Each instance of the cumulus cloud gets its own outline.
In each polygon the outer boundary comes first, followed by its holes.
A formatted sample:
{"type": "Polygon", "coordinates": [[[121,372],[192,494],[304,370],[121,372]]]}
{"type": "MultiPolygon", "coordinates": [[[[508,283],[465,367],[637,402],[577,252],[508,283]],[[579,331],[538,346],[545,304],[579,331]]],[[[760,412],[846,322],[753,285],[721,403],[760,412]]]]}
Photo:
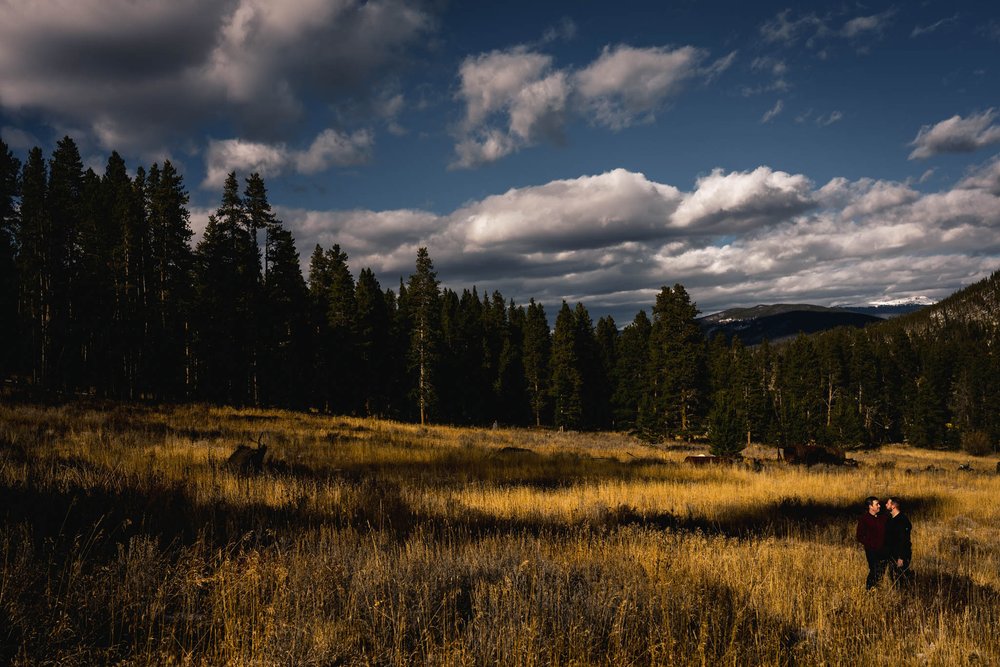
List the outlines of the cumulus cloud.
{"type": "Polygon", "coordinates": [[[958,183],[958,187],[962,189],[981,190],[989,192],[994,195],[1000,197],[1000,156],[996,156],[987,164],[973,170],[964,178],[958,183]]]}
{"type": "Polygon", "coordinates": [[[552,71],[552,58],[548,56],[519,47],[508,51],[496,51],[466,58],[459,69],[460,87],[457,97],[465,103],[466,111],[460,132],[461,137],[456,147],[457,160],[455,166],[469,167],[497,160],[524,146],[546,138],[558,141],[561,135],[569,88],[565,72],[552,71]],[[504,127],[494,127],[487,122],[498,115],[504,123],[504,127]]]}
{"type": "Polygon", "coordinates": [[[551,56],[521,46],[467,57],[459,67],[459,88],[455,97],[464,104],[465,112],[457,132],[455,167],[468,168],[491,162],[541,141],[562,142],[567,118],[573,114],[614,130],[653,120],[657,112],[691,79],[711,80],[730,67],[736,56],[735,52],[706,64],[708,52],[689,46],[672,49],[664,47],[637,48],[625,45],[604,48],[598,59],[578,70],[556,68],[551,56]]]}
{"type": "Polygon", "coordinates": [[[309,147],[303,150],[290,149],[285,143],[269,144],[238,139],[222,140],[211,140],[206,154],[206,176],[202,186],[216,188],[222,185],[228,173],[235,170],[248,173],[257,172],[266,178],[276,176],[290,169],[303,174],[314,174],[325,170],[331,166],[344,166],[366,163],[369,159],[374,140],[368,131],[361,130],[349,135],[328,129],[318,134],[309,147]]]}
{"type": "Polygon", "coordinates": [[[676,49],[658,48],[636,48],[620,44],[614,48],[606,47],[598,59],[577,73],[575,79],[577,92],[591,111],[593,120],[614,129],[620,129],[638,121],[652,118],[654,113],[667,97],[675,93],[683,83],[698,73],[700,64],[707,55],[705,51],[688,46],[676,49]]]}
{"type": "Polygon", "coordinates": [[[674,218],[681,227],[702,231],[706,228],[717,228],[718,232],[727,234],[766,226],[785,219],[812,206],[811,183],[805,176],[790,174],[761,166],[751,172],[736,172],[726,173],[720,169],[713,170],[710,175],[697,179],[695,191],[688,195],[678,209],[674,218]]]}
{"type": "Polygon", "coordinates": [[[788,301],[827,303],[859,302],[885,296],[921,294],[937,298],[995,270],[1000,259],[1000,159],[973,171],[951,189],[922,194],[902,182],[836,178],[818,188],[805,174],[788,173],[765,166],[743,172],[711,171],[687,191],[623,169],[512,190],[469,203],[444,216],[416,210],[327,212],[281,211],[282,218],[295,229],[300,248],[337,242],[351,254],[352,268],[372,267],[388,287],[411,273],[417,247],[427,246],[444,283],[458,289],[476,284],[483,290],[498,290],[522,303],[533,297],[554,309],[562,299],[583,301],[590,309],[613,314],[619,323],[627,322],[640,308],[649,308],[660,285],[683,282],[706,313],[735,305],[788,301]]]}
{"type": "Polygon", "coordinates": [[[345,0],[334,3],[323,0],[289,0],[279,5],[262,0],[80,0],[70,3],[47,0],[14,0],[5,4],[4,21],[0,22],[0,103],[8,109],[45,114],[61,123],[89,130],[96,142],[106,149],[145,151],[184,139],[200,123],[224,119],[249,141],[274,143],[307,119],[305,90],[313,101],[334,102],[347,94],[374,97],[372,89],[433,27],[432,19],[416,5],[398,0],[345,0]]]}
{"type": "Polygon", "coordinates": [[[911,144],[914,148],[908,159],[923,159],[946,153],[970,153],[993,144],[1000,143],[1000,126],[994,122],[997,118],[997,112],[993,107],[978,114],[973,114],[966,118],[956,115],[932,125],[923,125],[911,144]]]}

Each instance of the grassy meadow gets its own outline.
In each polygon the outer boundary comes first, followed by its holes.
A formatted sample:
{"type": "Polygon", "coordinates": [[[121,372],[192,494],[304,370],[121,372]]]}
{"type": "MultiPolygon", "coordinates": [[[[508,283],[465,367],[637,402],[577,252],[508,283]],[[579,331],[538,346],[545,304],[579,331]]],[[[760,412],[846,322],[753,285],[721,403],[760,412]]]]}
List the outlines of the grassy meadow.
{"type": "Polygon", "coordinates": [[[858,468],[793,468],[777,461],[773,447],[754,446],[744,454],[762,460],[763,466],[692,467],[682,458],[705,449],[685,443],[650,445],[621,434],[427,427],[368,419],[198,406],[0,406],[0,664],[27,665],[507,665],[1000,665],[1000,485],[996,458],[895,447],[856,453],[858,468]],[[852,535],[863,497],[871,494],[903,497],[914,526],[915,588],[864,591],[865,559],[852,535]],[[235,447],[261,440],[269,446],[266,468],[260,475],[241,475],[222,465],[235,447]]]}

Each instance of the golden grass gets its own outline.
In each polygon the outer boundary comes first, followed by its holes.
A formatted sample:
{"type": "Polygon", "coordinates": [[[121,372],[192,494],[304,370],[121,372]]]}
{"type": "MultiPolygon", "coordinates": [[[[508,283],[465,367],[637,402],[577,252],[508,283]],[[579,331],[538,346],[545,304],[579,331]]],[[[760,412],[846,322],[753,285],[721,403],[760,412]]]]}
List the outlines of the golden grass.
{"type": "Polygon", "coordinates": [[[762,467],[689,467],[682,459],[700,448],[689,445],[651,446],[623,435],[426,427],[368,419],[198,406],[0,406],[0,663],[266,665],[392,664],[657,665],[832,664],[911,665],[1000,663],[1000,515],[995,456],[972,460],[974,472],[958,471],[968,456],[895,446],[853,454],[861,463],[856,469],[800,469],[778,463],[771,448],[755,444],[746,454],[764,461],[762,467]],[[865,563],[852,535],[861,500],[870,494],[903,496],[914,523],[916,587],[864,592],[865,563]],[[234,447],[259,440],[269,444],[269,467],[262,475],[239,475],[222,464],[234,447]]]}

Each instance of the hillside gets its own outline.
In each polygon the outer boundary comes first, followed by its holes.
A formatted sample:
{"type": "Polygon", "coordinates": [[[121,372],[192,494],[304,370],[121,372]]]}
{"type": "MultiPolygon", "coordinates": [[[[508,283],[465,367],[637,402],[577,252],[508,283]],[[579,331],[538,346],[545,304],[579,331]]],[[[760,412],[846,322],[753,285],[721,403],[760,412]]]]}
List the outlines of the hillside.
{"type": "Polygon", "coordinates": [[[1000,324],[1000,269],[989,276],[958,291],[940,302],[896,319],[886,327],[899,326],[911,334],[922,334],[931,333],[952,323],[979,323],[986,330],[996,330],[1000,324]]]}
{"type": "Polygon", "coordinates": [[[708,339],[720,334],[729,338],[736,336],[746,345],[760,344],[764,339],[774,342],[794,337],[800,333],[811,334],[842,326],[862,327],[883,320],[875,315],[855,312],[844,308],[830,308],[806,304],[775,304],[728,310],[700,318],[699,322],[708,339]]]}

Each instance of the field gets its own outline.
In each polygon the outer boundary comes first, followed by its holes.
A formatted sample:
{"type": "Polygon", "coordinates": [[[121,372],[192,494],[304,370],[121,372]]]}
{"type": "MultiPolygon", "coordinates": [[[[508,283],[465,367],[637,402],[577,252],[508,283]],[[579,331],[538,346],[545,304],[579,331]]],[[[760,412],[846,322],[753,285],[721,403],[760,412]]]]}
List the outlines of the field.
{"type": "Polygon", "coordinates": [[[856,453],[858,468],[793,468],[775,460],[775,449],[756,445],[745,454],[762,460],[763,466],[692,467],[681,462],[699,447],[681,443],[652,446],[623,435],[426,427],[383,421],[268,411],[187,407],[0,405],[0,664],[387,665],[754,665],[1000,665],[1000,481],[996,458],[895,447],[856,453]],[[914,524],[915,588],[864,591],[865,561],[852,536],[863,497],[899,493],[914,524]],[[222,465],[236,446],[259,440],[269,445],[264,472],[242,475],[222,465]]]}

